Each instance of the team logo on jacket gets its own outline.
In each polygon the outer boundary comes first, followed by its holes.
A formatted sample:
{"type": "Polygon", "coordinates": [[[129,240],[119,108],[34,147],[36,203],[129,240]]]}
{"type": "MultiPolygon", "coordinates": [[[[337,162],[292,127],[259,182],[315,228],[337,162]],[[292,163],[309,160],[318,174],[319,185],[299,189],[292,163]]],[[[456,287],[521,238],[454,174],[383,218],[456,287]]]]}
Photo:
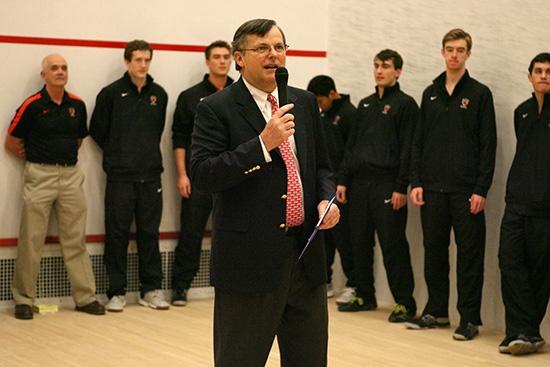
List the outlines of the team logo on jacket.
{"type": "Polygon", "coordinates": [[[386,104],[383,108],[382,113],[384,114],[388,114],[389,110],[390,112],[391,106],[388,104],[386,104]]]}
{"type": "Polygon", "coordinates": [[[42,111],[42,115],[45,115],[49,113],[49,109],[43,109],[42,111]]]}
{"type": "Polygon", "coordinates": [[[68,113],[70,117],[74,117],[76,116],[76,112],[75,108],[71,107],[68,108],[68,113]]]}
{"type": "Polygon", "coordinates": [[[152,106],[156,106],[157,104],[157,96],[153,95],[151,96],[150,97],[150,105],[152,106]]]}
{"type": "Polygon", "coordinates": [[[333,120],[332,123],[332,124],[336,126],[339,125],[341,118],[341,116],[340,115],[336,115],[333,120]]]}
{"type": "Polygon", "coordinates": [[[464,109],[468,109],[468,104],[469,106],[470,100],[467,98],[463,98],[461,101],[460,108],[464,109]]]}

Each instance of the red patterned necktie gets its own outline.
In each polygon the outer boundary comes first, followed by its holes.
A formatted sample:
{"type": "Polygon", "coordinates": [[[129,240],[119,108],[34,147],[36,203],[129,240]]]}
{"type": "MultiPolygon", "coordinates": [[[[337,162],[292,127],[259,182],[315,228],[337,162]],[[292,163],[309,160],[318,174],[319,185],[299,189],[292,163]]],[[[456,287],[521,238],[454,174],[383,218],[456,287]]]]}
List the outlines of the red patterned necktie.
{"type": "MultiPolygon", "coordinates": [[[[286,227],[293,227],[303,224],[303,216],[302,193],[298,172],[292,151],[291,145],[287,139],[278,147],[287,169],[287,195],[286,218],[286,227]]],[[[279,108],[276,100],[274,96],[269,93],[267,99],[271,105],[272,115],[276,113],[279,108]]]]}

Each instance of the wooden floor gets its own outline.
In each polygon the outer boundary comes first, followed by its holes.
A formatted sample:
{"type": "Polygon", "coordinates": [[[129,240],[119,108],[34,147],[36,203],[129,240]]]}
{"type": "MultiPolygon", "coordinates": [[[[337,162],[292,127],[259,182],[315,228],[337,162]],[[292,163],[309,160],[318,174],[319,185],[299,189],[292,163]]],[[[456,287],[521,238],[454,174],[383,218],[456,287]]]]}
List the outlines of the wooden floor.
{"type": "MultiPolygon", "coordinates": [[[[181,366],[189,367],[212,366],[212,300],[197,300],[182,308],[173,308],[168,311],[155,311],[135,305],[128,306],[123,313],[97,317],[62,309],[56,314],[36,315],[34,321],[21,321],[14,318],[11,310],[0,311],[0,367],[56,367],[60,366],[81,367],[158,367],[181,366]]],[[[459,342],[451,339],[453,328],[421,331],[406,330],[403,325],[390,324],[386,320],[388,309],[352,314],[339,313],[331,301],[330,307],[329,367],[383,367],[403,366],[412,367],[473,366],[493,367],[550,367],[550,347],[534,355],[516,357],[499,354],[496,348],[502,337],[499,333],[483,330],[480,337],[468,342],[459,342]]],[[[275,345],[266,366],[272,367],[279,366],[278,352],[275,345]]]]}

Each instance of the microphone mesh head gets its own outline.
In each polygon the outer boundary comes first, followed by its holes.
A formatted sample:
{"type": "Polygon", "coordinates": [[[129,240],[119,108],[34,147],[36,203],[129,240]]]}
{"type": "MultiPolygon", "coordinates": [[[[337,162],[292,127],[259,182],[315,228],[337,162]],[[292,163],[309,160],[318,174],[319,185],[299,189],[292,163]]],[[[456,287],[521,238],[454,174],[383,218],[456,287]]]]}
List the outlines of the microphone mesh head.
{"type": "Polygon", "coordinates": [[[275,76],[276,80],[278,85],[282,84],[280,83],[287,84],[288,82],[288,70],[284,67],[280,67],[276,69],[275,76]]]}

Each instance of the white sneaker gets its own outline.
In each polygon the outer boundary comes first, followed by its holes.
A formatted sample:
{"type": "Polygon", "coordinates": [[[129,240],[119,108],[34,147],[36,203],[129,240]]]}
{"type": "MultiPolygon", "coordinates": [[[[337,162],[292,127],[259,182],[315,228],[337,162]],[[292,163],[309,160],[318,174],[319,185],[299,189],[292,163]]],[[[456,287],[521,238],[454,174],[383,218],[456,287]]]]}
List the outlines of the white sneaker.
{"type": "Polygon", "coordinates": [[[346,287],[340,295],[336,300],[337,305],[341,305],[349,303],[356,294],[354,288],[346,287]]]}
{"type": "Polygon", "coordinates": [[[169,303],[165,301],[163,293],[160,290],[148,291],[139,301],[139,304],[143,306],[158,310],[168,310],[170,307],[169,303]]]}
{"type": "Polygon", "coordinates": [[[330,298],[334,297],[334,293],[335,295],[333,288],[332,283],[327,283],[327,298],[330,298]]]}
{"type": "Polygon", "coordinates": [[[107,311],[114,312],[122,312],[126,304],[125,297],[124,295],[114,295],[109,301],[106,306],[107,311]]]}

